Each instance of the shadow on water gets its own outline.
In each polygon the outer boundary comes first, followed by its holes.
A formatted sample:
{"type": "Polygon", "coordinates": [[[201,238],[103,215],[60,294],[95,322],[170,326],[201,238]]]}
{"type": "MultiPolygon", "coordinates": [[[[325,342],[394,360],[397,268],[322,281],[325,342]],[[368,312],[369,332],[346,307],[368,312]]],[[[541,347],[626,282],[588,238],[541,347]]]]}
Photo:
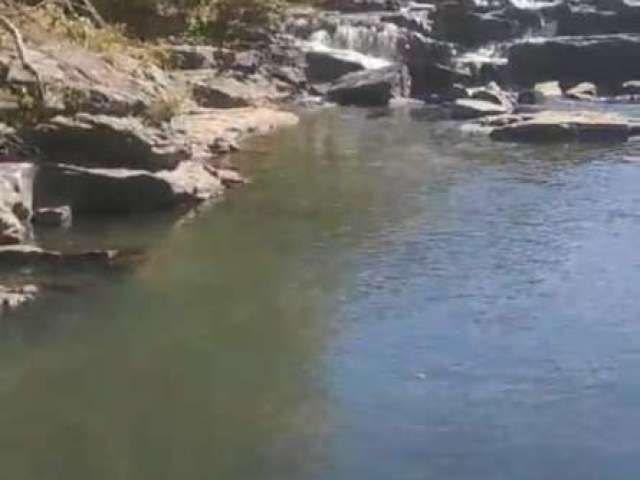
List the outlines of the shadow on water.
{"type": "MultiPolygon", "coordinates": [[[[594,316],[582,316],[578,327],[555,292],[560,292],[580,309],[594,290],[583,280],[598,269],[582,255],[600,253],[609,246],[603,234],[608,216],[628,212],[636,203],[623,199],[602,203],[613,176],[627,195],[637,174],[630,164],[611,171],[605,166],[634,147],[498,147],[484,138],[466,136],[449,124],[424,123],[401,111],[369,116],[361,111],[329,109],[310,116],[296,129],[257,141],[252,149],[237,160],[255,178],[252,185],[231,193],[226,201],[175,228],[164,218],[104,224],[80,223],[71,236],[50,232],[45,239],[52,246],[148,247],[147,261],[133,272],[98,277],[96,287],[57,294],[13,316],[0,344],[0,464],[6,478],[83,480],[393,478],[510,478],[505,473],[524,474],[517,461],[532,471],[517,478],[551,478],[538,456],[525,452],[549,439],[542,427],[526,430],[540,413],[529,403],[539,388],[541,404],[555,410],[541,419],[548,431],[567,411],[550,403],[582,394],[589,372],[575,344],[562,355],[563,342],[573,334],[590,346],[587,333],[599,333],[594,316]]],[[[587,431],[581,439],[568,427],[561,432],[573,462],[575,451],[587,451],[595,438],[587,431]]],[[[591,398],[577,406],[585,415],[616,404],[591,398]]],[[[557,473],[571,472],[560,457],[551,457],[557,473]]],[[[598,364],[594,383],[609,375],[598,364]]],[[[622,323],[632,304],[617,312],[622,323]]],[[[610,334],[609,349],[618,338],[610,334]]]]}

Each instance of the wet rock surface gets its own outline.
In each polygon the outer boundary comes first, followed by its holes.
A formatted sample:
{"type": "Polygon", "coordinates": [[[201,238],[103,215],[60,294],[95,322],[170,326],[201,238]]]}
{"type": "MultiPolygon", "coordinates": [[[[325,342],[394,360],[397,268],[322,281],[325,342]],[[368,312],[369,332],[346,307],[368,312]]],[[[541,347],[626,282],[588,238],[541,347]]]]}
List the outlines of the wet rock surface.
{"type": "Polygon", "coordinates": [[[21,243],[30,237],[29,220],[31,216],[32,209],[33,181],[36,169],[34,165],[26,163],[6,163],[0,165],[0,245],[21,243]]]}
{"type": "Polygon", "coordinates": [[[487,119],[480,124],[490,128],[490,136],[493,140],[511,142],[534,143],[572,142],[626,142],[631,136],[639,134],[639,124],[621,116],[603,113],[582,111],[544,111],[533,114],[526,114],[499,116],[487,119]]]}
{"type": "Polygon", "coordinates": [[[331,101],[341,105],[372,106],[387,105],[392,98],[406,96],[410,90],[410,80],[406,70],[403,66],[393,65],[388,67],[349,74],[341,78],[328,89],[327,98],[331,101]]]}
{"type": "Polygon", "coordinates": [[[530,85],[540,82],[554,80],[567,85],[575,85],[582,82],[589,82],[603,86],[618,85],[626,81],[640,78],[640,36],[625,34],[615,35],[579,36],[556,37],[526,40],[517,43],[510,47],[508,54],[509,68],[512,80],[517,84],[530,85]]]}
{"type": "Polygon", "coordinates": [[[175,169],[155,172],[129,169],[109,169],[87,168],[62,164],[53,164],[42,167],[36,180],[35,188],[36,202],[43,205],[52,204],[69,204],[74,215],[101,214],[125,214],[155,211],[183,205],[192,205],[221,196],[224,190],[223,183],[202,164],[197,162],[184,162],[175,169]]]}
{"type": "Polygon", "coordinates": [[[4,314],[9,312],[32,301],[37,297],[39,290],[37,286],[33,285],[23,285],[21,286],[16,286],[10,287],[4,286],[0,286],[0,317],[4,314]]]}

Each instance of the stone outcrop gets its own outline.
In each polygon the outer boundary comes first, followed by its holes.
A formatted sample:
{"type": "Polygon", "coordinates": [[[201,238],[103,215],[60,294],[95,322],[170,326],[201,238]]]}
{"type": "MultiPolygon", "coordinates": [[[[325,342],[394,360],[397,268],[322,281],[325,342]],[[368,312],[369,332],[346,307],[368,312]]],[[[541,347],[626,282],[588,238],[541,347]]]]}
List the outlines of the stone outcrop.
{"type": "Polygon", "coordinates": [[[490,137],[497,141],[532,143],[571,142],[625,142],[632,136],[640,133],[640,125],[620,116],[616,115],[594,112],[558,111],[544,111],[539,113],[500,116],[481,120],[480,124],[490,129],[490,137]]]}
{"type": "Polygon", "coordinates": [[[559,81],[566,89],[582,82],[589,82],[610,88],[621,84],[626,81],[640,78],[640,35],[613,35],[566,37],[555,37],[543,39],[530,39],[519,42],[510,47],[508,54],[509,70],[512,80],[518,84],[531,87],[535,83],[553,80],[559,81]]]}
{"type": "Polygon", "coordinates": [[[125,214],[161,210],[183,205],[192,205],[218,197],[223,193],[224,187],[219,178],[203,164],[195,162],[184,162],[175,169],[153,172],[143,170],[86,168],[61,164],[46,165],[41,168],[35,181],[35,201],[37,205],[70,205],[74,215],[91,214],[125,214]]]}
{"type": "Polygon", "coordinates": [[[32,192],[35,167],[31,164],[21,163],[0,164],[0,245],[21,243],[30,236],[29,220],[32,212],[32,192]]]}
{"type": "Polygon", "coordinates": [[[410,88],[410,79],[405,67],[397,65],[349,74],[341,78],[328,89],[327,96],[328,100],[343,105],[366,106],[374,106],[387,105],[392,98],[409,96],[410,88]]]}
{"type": "Polygon", "coordinates": [[[347,74],[359,71],[364,70],[365,66],[352,55],[348,55],[338,50],[328,50],[326,51],[311,51],[306,53],[306,60],[307,64],[306,73],[307,77],[311,83],[321,83],[332,82],[347,74]]]}
{"type": "Polygon", "coordinates": [[[153,171],[174,168],[181,162],[190,158],[191,154],[189,141],[181,134],[166,127],[152,127],[143,123],[140,119],[132,117],[118,117],[103,115],[79,114],[72,117],[58,116],[25,133],[25,139],[45,152],[46,160],[57,163],[70,163],[79,165],[109,168],[139,168],[153,171]]]}

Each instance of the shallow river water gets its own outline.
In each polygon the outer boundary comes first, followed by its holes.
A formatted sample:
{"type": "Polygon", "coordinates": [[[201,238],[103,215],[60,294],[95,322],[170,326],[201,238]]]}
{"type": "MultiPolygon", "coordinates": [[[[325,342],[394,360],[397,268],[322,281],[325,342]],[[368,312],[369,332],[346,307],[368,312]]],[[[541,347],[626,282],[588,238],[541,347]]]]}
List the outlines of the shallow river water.
{"type": "Polygon", "coordinates": [[[392,480],[509,480],[635,478],[640,468],[640,143],[612,146],[518,146],[498,144],[405,110],[386,112],[329,109],[306,115],[300,127],[253,142],[237,161],[254,179],[250,186],[232,192],[226,201],[174,226],[165,217],[79,224],[70,236],[52,233],[44,240],[53,246],[148,246],[148,261],[130,273],[71,277],[54,293],[5,321],[0,331],[0,478],[15,480],[392,480]]]}

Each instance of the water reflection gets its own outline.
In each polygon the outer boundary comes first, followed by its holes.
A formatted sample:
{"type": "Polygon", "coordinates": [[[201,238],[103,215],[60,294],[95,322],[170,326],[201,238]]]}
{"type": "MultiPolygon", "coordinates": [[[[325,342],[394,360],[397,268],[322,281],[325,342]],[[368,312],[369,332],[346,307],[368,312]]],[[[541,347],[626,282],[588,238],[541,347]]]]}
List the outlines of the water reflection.
{"type": "Polygon", "coordinates": [[[253,185],[232,193],[227,201],[177,228],[162,218],[145,225],[119,224],[108,229],[82,226],[70,242],[131,243],[150,247],[147,262],[133,273],[99,278],[97,287],[41,302],[14,318],[0,345],[0,464],[6,478],[27,479],[352,479],[609,477],[634,471],[639,421],[634,406],[640,389],[635,379],[640,356],[636,323],[637,303],[638,167],[618,161],[637,147],[513,147],[462,134],[450,124],[422,122],[404,111],[369,119],[364,111],[328,110],[309,117],[300,128],[257,143],[239,162],[256,177],[253,185]]]}

